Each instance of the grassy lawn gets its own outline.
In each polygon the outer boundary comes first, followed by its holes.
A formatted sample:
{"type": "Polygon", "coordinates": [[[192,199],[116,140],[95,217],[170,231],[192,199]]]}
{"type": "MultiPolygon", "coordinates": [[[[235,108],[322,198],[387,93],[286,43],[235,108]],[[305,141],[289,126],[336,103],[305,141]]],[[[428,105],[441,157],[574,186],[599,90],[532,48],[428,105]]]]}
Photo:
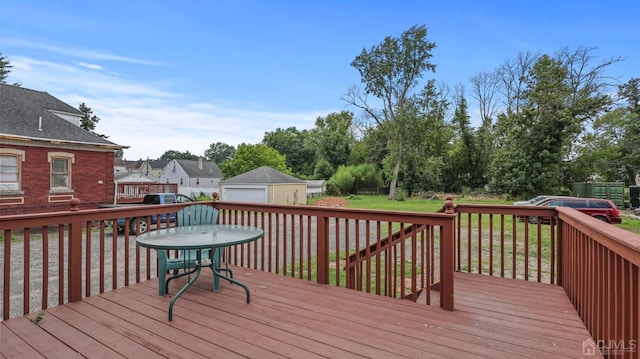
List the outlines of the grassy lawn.
{"type": "MultiPolygon", "coordinates": [[[[445,199],[445,195],[443,194],[433,199],[429,199],[413,198],[402,201],[394,201],[388,200],[386,195],[356,195],[341,197],[348,201],[347,207],[354,208],[390,210],[421,212],[435,212],[443,206],[445,199]]],[[[454,196],[454,202],[459,203],[486,204],[490,205],[494,204],[511,204],[512,202],[505,199],[506,198],[470,197],[454,196]]],[[[617,224],[616,226],[636,234],[640,235],[640,220],[624,216],[621,224],[617,224]]],[[[320,198],[310,200],[309,204],[312,204],[320,198]]]]}
{"type": "MultiPolygon", "coordinates": [[[[350,195],[352,196],[341,197],[349,202],[347,207],[354,208],[392,210],[418,212],[435,212],[443,206],[445,201],[445,195],[441,195],[433,199],[423,199],[413,198],[402,201],[394,201],[388,200],[386,195],[350,195]]],[[[454,197],[454,202],[461,203],[492,204],[511,204],[512,202],[501,198],[471,197],[454,197]]],[[[309,204],[313,204],[312,201],[316,201],[320,199],[313,199],[309,204]]]]}
{"type": "Polygon", "coordinates": [[[615,225],[618,227],[626,230],[633,233],[640,235],[640,220],[631,218],[626,216],[623,216],[622,222],[623,223],[615,225]]]}

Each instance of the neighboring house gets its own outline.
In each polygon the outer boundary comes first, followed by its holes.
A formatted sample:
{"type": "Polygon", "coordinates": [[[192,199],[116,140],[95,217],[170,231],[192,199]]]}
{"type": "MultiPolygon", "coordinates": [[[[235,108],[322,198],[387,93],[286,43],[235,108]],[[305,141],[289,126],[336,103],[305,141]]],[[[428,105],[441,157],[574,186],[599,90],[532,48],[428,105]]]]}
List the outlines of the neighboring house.
{"type": "Polygon", "coordinates": [[[143,160],[129,161],[119,158],[115,158],[114,163],[114,173],[135,172],[143,173],[146,175],[150,175],[156,178],[160,178],[164,170],[164,168],[169,161],[167,160],[150,160],[148,159],[144,161],[143,160]]]}
{"type": "Polygon", "coordinates": [[[308,180],[306,181],[307,185],[307,189],[306,191],[307,197],[313,197],[322,196],[326,191],[326,181],[322,180],[308,180]]]}
{"type": "Polygon", "coordinates": [[[124,160],[125,166],[127,171],[130,172],[139,172],[143,162],[140,158],[140,160],[133,161],[129,160],[124,160]]]}
{"type": "MultiPolygon", "coordinates": [[[[144,196],[149,193],[149,185],[153,184],[153,185],[158,186],[158,179],[154,176],[140,172],[124,172],[114,174],[115,182],[117,187],[116,192],[111,196],[115,196],[112,199],[113,203],[142,203],[144,196]]],[[[164,188],[160,192],[168,192],[164,188]]]]}
{"type": "Polygon", "coordinates": [[[188,196],[199,196],[201,193],[211,197],[214,192],[219,192],[219,183],[223,176],[217,165],[213,162],[204,160],[202,157],[198,160],[172,160],[167,163],[160,178],[160,183],[178,183],[178,193],[188,196]]]}
{"type": "Polygon", "coordinates": [[[138,170],[139,171],[147,175],[151,175],[157,178],[161,178],[165,168],[169,161],[170,160],[151,160],[147,159],[146,161],[143,161],[138,170]]]}
{"type": "Polygon", "coordinates": [[[307,194],[307,182],[284,173],[267,166],[263,166],[258,168],[234,177],[220,181],[221,199],[229,201],[252,202],[276,204],[306,204],[307,194]]]}
{"type": "Polygon", "coordinates": [[[123,173],[127,172],[126,164],[124,160],[121,158],[114,158],[114,174],[123,173]]]}
{"type": "Polygon", "coordinates": [[[116,183],[158,183],[159,179],[151,174],[147,174],[140,172],[126,172],[122,173],[116,173],[114,177],[116,183]]]}
{"type": "Polygon", "coordinates": [[[97,208],[99,204],[112,201],[114,192],[114,150],[127,148],[95,135],[81,128],[79,123],[84,113],[47,93],[16,86],[0,84],[0,215],[65,210],[69,209],[69,201],[73,198],[79,198],[81,208],[97,208]]]}

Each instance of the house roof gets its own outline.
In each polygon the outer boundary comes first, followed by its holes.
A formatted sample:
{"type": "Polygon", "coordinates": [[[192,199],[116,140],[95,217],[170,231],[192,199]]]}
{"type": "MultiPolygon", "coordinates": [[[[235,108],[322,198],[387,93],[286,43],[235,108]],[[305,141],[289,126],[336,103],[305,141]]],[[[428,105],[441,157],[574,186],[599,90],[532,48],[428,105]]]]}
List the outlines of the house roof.
{"type": "Polygon", "coordinates": [[[174,161],[176,161],[183,169],[190,178],[194,177],[199,178],[222,178],[223,174],[215,163],[210,161],[202,161],[202,167],[199,160],[190,160],[178,159],[174,161]]]}
{"type": "Polygon", "coordinates": [[[306,180],[305,183],[306,181],[309,186],[315,186],[319,187],[325,185],[326,181],[324,180],[306,180]]]}
{"type": "Polygon", "coordinates": [[[148,162],[151,168],[158,169],[164,169],[164,168],[169,162],[169,160],[150,160],[146,161],[148,162]]]}
{"type": "Polygon", "coordinates": [[[121,146],[95,135],[73,123],[54,113],[79,118],[83,116],[82,112],[47,93],[12,85],[0,84],[0,138],[19,139],[25,139],[94,145],[112,148],[127,148],[127,146],[121,146]]]}
{"type": "Polygon", "coordinates": [[[126,167],[125,161],[122,158],[116,157],[114,159],[114,166],[117,166],[126,167]]]}
{"type": "Polygon", "coordinates": [[[126,169],[132,171],[139,170],[143,162],[141,161],[143,160],[124,160],[125,165],[126,169]]]}
{"type": "Polygon", "coordinates": [[[119,183],[132,182],[138,183],[142,182],[153,183],[157,183],[159,179],[152,175],[139,172],[124,172],[122,173],[118,173],[114,175],[114,180],[119,183]]]}
{"type": "Polygon", "coordinates": [[[219,183],[226,184],[273,184],[296,183],[306,183],[306,182],[297,178],[274,169],[268,166],[263,166],[228,179],[222,181],[219,183]]]}

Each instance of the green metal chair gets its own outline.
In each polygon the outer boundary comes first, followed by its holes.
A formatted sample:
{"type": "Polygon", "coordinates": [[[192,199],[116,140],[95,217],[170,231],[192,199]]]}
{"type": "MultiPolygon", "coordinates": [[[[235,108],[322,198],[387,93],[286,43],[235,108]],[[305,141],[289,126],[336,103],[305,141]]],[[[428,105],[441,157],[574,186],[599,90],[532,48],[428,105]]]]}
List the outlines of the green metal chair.
{"type": "MultiPolygon", "coordinates": [[[[177,258],[169,258],[167,251],[163,250],[157,252],[158,258],[158,269],[159,295],[164,296],[168,291],[168,287],[169,281],[177,276],[179,271],[196,267],[197,254],[197,250],[179,250],[177,258]],[[173,271],[174,276],[167,279],[166,275],[168,271],[173,271]]],[[[187,226],[201,224],[217,224],[218,210],[210,206],[198,204],[194,204],[184,208],[176,213],[176,226],[187,226]]],[[[209,266],[212,270],[225,271],[229,273],[230,277],[233,277],[233,273],[227,268],[220,268],[223,249],[215,250],[214,258],[211,258],[211,251],[203,251],[201,255],[201,260],[212,259],[211,263],[209,266]]],[[[214,273],[214,291],[217,291],[219,286],[219,278],[214,273]]]]}

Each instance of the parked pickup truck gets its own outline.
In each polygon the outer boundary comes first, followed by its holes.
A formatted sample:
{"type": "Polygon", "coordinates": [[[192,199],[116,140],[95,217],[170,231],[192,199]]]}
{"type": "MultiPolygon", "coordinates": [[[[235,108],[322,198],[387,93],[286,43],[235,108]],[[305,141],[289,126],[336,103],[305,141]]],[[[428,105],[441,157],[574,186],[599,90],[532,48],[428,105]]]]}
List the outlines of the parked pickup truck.
{"type": "MultiPolygon", "coordinates": [[[[156,205],[180,203],[194,201],[190,198],[181,194],[169,193],[157,193],[155,194],[149,194],[144,196],[142,203],[113,204],[101,205],[100,208],[109,208],[124,207],[146,205],[156,205]]],[[[137,226],[139,222],[139,233],[143,233],[147,231],[151,225],[158,223],[166,222],[166,213],[159,216],[152,214],[150,223],[148,223],[147,218],[141,218],[133,217],[128,219],[129,221],[130,234],[136,234],[137,226]]],[[[119,218],[117,221],[117,228],[118,232],[123,232],[125,227],[125,218],[119,218]]],[[[169,213],[169,222],[175,222],[175,213],[169,213]]]]}

